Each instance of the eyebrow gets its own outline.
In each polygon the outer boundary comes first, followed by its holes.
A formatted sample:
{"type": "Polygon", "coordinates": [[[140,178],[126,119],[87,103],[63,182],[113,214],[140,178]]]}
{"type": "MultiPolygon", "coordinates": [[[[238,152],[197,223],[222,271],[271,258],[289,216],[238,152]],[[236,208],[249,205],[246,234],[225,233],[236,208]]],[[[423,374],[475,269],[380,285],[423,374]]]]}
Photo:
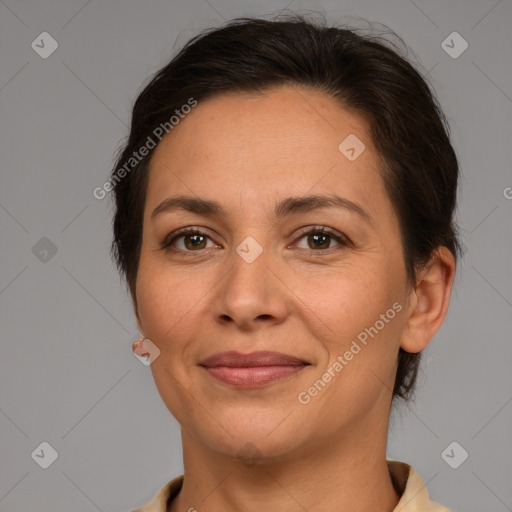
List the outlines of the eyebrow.
{"type": "MultiPolygon", "coordinates": [[[[294,197],[290,197],[283,200],[276,204],[274,214],[277,219],[279,219],[296,214],[314,211],[322,209],[335,207],[344,209],[359,216],[368,223],[372,225],[373,223],[371,216],[359,205],[345,198],[335,195],[310,195],[312,196],[294,197]]],[[[180,209],[201,215],[212,216],[221,216],[225,215],[222,205],[217,201],[188,196],[178,196],[176,197],[169,197],[162,201],[153,211],[151,215],[151,220],[162,213],[180,209]]]]}

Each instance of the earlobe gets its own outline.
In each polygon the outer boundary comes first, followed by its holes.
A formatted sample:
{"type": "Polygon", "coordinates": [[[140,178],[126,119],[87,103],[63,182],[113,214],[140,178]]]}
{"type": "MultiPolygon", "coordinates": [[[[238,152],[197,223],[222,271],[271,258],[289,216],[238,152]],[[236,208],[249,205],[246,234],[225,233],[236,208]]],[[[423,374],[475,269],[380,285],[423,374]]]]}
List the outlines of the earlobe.
{"type": "Polygon", "coordinates": [[[428,264],[418,272],[417,284],[411,292],[407,322],[404,329],[400,346],[405,352],[416,353],[421,352],[427,346],[441,326],[446,316],[449,304],[451,292],[455,275],[455,259],[452,253],[445,247],[438,247],[434,252],[428,264]]]}

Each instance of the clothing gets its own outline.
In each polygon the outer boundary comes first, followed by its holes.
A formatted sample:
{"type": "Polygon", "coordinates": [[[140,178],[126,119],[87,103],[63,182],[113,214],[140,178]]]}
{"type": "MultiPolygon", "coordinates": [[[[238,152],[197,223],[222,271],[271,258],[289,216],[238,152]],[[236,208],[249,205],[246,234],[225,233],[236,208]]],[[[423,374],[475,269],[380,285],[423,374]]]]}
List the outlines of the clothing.
{"type": "MultiPolygon", "coordinates": [[[[426,487],[419,476],[411,466],[403,462],[387,460],[387,464],[393,484],[398,493],[401,497],[399,502],[393,512],[451,512],[449,509],[435,502],[430,501],[426,487]]],[[[151,501],[141,508],[132,512],[166,512],[168,504],[175,498],[181,489],[183,482],[183,475],[173,479],[160,489],[151,501]]]]}

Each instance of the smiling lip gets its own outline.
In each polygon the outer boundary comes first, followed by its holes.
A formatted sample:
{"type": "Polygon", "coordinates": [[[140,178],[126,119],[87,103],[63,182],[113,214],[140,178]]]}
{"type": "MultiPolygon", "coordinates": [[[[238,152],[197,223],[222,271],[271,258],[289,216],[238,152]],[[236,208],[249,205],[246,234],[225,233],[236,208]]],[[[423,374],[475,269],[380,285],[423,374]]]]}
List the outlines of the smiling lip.
{"type": "Polygon", "coordinates": [[[211,376],[227,384],[239,387],[260,387],[290,376],[304,369],[309,363],[298,358],[277,352],[255,352],[247,354],[232,351],[217,354],[206,359],[199,365],[206,369],[211,376]]]}

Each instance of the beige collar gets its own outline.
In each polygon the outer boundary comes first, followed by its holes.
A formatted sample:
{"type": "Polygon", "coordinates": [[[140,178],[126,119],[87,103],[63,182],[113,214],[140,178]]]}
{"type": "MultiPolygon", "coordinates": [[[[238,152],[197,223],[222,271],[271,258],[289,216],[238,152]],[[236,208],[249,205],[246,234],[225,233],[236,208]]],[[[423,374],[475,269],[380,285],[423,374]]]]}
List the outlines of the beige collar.
{"type": "MultiPolygon", "coordinates": [[[[397,461],[387,460],[388,468],[394,486],[401,498],[393,512],[451,512],[450,510],[437,503],[430,501],[426,487],[422,480],[412,467],[405,463],[397,461]]],[[[174,499],[181,489],[183,482],[183,474],[168,482],[165,486],[160,489],[151,501],[141,508],[132,512],[166,512],[169,502],[174,499]]]]}

